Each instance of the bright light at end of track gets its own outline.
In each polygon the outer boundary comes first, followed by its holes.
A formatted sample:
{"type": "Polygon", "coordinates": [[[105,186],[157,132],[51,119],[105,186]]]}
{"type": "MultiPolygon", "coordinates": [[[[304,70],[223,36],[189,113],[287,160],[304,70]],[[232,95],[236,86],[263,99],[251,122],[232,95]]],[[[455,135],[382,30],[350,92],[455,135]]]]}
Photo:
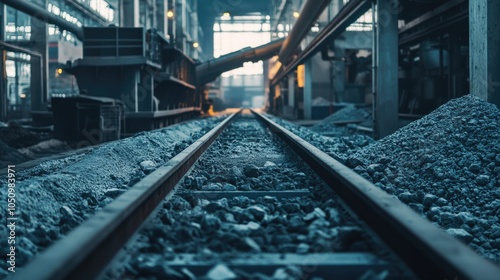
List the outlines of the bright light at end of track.
{"type": "Polygon", "coordinates": [[[300,14],[299,12],[293,12],[293,17],[295,18],[299,18],[300,14]]]}
{"type": "Polygon", "coordinates": [[[194,48],[198,48],[199,47],[199,43],[197,42],[195,42],[192,44],[194,48]]]}
{"type": "Polygon", "coordinates": [[[166,14],[167,18],[172,19],[174,16],[174,12],[172,10],[168,10],[166,14]]]}

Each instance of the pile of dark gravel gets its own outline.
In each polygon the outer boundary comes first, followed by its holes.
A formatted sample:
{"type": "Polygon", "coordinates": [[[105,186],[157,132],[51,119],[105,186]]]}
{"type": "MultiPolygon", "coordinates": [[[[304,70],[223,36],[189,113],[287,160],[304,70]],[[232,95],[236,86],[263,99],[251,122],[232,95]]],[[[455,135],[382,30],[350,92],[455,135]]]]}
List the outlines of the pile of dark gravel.
{"type": "Polygon", "coordinates": [[[213,253],[261,252],[272,253],[344,252],[349,251],[362,252],[371,250],[363,229],[358,226],[341,208],[338,202],[332,198],[319,201],[311,196],[305,196],[278,200],[275,196],[265,196],[254,199],[243,196],[210,200],[196,197],[190,194],[182,194],[167,201],[159,211],[158,216],[159,222],[149,223],[142,233],[147,239],[141,248],[141,252],[163,252],[174,257],[176,253],[196,253],[205,254],[210,253],[214,259],[213,253]]]}
{"type": "Polygon", "coordinates": [[[2,141],[0,139],[0,169],[6,168],[9,165],[17,164],[31,159],[28,155],[24,155],[17,150],[11,147],[2,141]]]}
{"type": "Polygon", "coordinates": [[[387,192],[394,195],[409,206],[463,241],[490,260],[500,262],[500,112],[495,105],[483,101],[473,96],[469,95],[448,102],[427,116],[406,126],[395,133],[349,156],[346,162],[348,166],[387,192]]]}
{"type": "Polygon", "coordinates": [[[347,130],[345,126],[339,125],[335,122],[346,121],[357,121],[360,123],[367,121],[371,118],[371,114],[369,109],[363,108],[358,108],[352,104],[348,104],[343,108],[333,114],[310,127],[311,130],[322,134],[328,133],[328,135],[341,136],[346,136],[352,134],[347,130]]]}
{"type": "Polygon", "coordinates": [[[9,146],[13,148],[22,148],[32,146],[44,140],[39,135],[24,128],[14,123],[10,123],[7,127],[0,127],[0,140],[9,146]]]}
{"type": "MultiPolygon", "coordinates": [[[[154,277],[158,279],[169,279],[175,275],[184,275],[188,269],[176,270],[165,264],[183,254],[194,254],[194,259],[221,266],[225,261],[244,258],[245,254],[268,253],[293,253],[302,254],[328,252],[364,252],[373,250],[363,230],[338,210],[338,202],[332,199],[315,200],[310,196],[282,199],[271,196],[265,196],[253,199],[243,196],[213,200],[200,199],[188,194],[175,196],[163,204],[154,221],[149,223],[141,233],[140,241],[135,246],[136,253],[130,257],[131,261],[125,266],[123,274],[129,277],[154,277]]],[[[255,279],[242,271],[232,271],[232,273],[241,277],[251,277],[237,279],[255,279]]],[[[222,271],[211,271],[205,279],[222,279],[210,277],[210,275],[221,275],[222,271]]],[[[261,274],[261,279],[272,279],[261,274]]],[[[226,267],[224,272],[229,273],[230,269],[226,267]]],[[[301,279],[299,278],[279,278],[283,279],[301,279]]],[[[185,276],[177,279],[189,279],[185,276]]],[[[275,273],[282,273],[283,268],[275,273]]]]}
{"type": "MultiPolygon", "coordinates": [[[[96,211],[106,205],[141,179],[191,144],[221,121],[224,117],[215,117],[185,123],[150,132],[144,132],[123,140],[108,143],[83,153],[60,159],[46,161],[35,167],[24,171],[17,171],[16,195],[18,224],[27,225],[17,228],[16,234],[16,248],[18,252],[15,263],[22,267],[38,252],[60,238],[73,228],[77,226],[96,211]]],[[[6,197],[7,186],[5,180],[0,182],[0,197],[6,197]]],[[[1,199],[0,208],[7,209],[7,200],[1,199]]],[[[6,264],[4,261],[0,267],[0,276],[5,272],[6,264]]],[[[4,222],[0,227],[2,234],[8,232],[4,222]]],[[[0,219],[5,219],[5,213],[0,211],[0,219]]]]}
{"type": "Polygon", "coordinates": [[[266,116],[282,126],[320,149],[324,152],[336,159],[343,162],[352,154],[361,149],[375,142],[371,137],[364,135],[358,135],[356,134],[347,136],[331,137],[326,137],[307,128],[293,124],[289,122],[271,115],[266,115],[266,116]]]}

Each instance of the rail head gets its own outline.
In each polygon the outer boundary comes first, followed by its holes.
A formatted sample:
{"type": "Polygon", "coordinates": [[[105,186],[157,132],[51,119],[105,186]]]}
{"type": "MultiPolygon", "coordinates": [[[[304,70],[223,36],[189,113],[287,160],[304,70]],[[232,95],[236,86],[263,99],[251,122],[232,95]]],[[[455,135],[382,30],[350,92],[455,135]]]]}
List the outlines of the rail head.
{"type": "Polygon", "coordinates": [[[405,205],[350,169],[301,138],[260,113],[253,111],[265,124],[283,140],[320,175],[325,182],[384,240],[417,275],[423,279],[498,279],[500,272],[500,267],[480,256],[471,249],[422,217],[405,205]]]}
{"type": "Polygon", "coordinates": [[[95,279],[126,243],[137,231],[148,217],[171,191],[197,160],[210,146],[220,134],[241,111],[241,110],[229,116],[206,134],[162,166],[138,182],[134,186],[68,234],[67,236],[53,244],[29,263],[11,278],[20,280],[29,279],[49,280],[62,279],[95,279]]]}

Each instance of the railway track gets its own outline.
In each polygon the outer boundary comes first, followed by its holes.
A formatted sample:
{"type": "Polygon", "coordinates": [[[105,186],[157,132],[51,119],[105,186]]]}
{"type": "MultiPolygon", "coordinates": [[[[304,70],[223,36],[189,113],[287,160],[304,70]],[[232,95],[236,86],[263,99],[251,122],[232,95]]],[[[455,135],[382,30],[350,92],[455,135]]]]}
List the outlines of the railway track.
{"type": "Polygon", "coordinates": [[[247,112],[241,116],[234,113],[200,139],[161,167],[143,179],[97,214],[37,257],[16,275],[15,279],[93,279],[99,277],[106,279],[190,278],[207,275],[216,280],[217,276],[263,279],[274,277],[282,279],[333,279],[498,279],[500,269],[476,254],[470,249],[425,220],[397,200],[391,197],[346,167],[259,113],[254,112],[254,117],[247,112]]]}

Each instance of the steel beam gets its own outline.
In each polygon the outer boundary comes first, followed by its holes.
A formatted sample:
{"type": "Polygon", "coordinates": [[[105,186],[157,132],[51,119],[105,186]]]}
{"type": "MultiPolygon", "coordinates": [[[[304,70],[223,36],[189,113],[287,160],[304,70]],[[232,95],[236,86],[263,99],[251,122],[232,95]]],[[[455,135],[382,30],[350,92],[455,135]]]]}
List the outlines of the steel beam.
{"type": "MultiPolygon", "coordinates": [[[[7,102],[8,104],[7,91],[6,82],[7,82],[5,61],[6,59],[6,54],[0,46],[0,121],[7,121],[7,102]]],[[[6,18],[7,16],[6,11],[6,7],[2,4],[0,4],[0,43],[5,41],[5,34],[6,18]]]]}
{"type": "Polygon", "coordinates": [[[312,59],[311,59],[305,62],[305,73],[303,97],[303,105],[304,119],[307,120],[311,120],[312,118],[312,103],[313,79],[312,75],[313,67],[312,59]]]}
{"type": "MultiPolygon", "coordinates": [[[[48,97],[48,30],[45,18],[41,18],[35,14],[32,18],[31,25],[31,36],[30,40],[32,44],[32,50],[41,55],[40,60],[32,59],[31,66],[30,88],[31,100],[31,110],[45,110],[45,107],[48,97]]],[[[47,5],[48,0],[43,0],[44,9],[47,5]]],[[[26,1],[18,1],[22,3],[26,1]]]]}
{"type": "Polygon", "coordinates": [[[419,43],[424,38],[430,35],[442,32],[447,28],[451,28],[458,23],[466,21],[469,15],[468,10],[468,0],[452,0],[454,1],[449,1],[438,7],[405,24],[399,31],[399,45],[407,45],[419,43]]]}
{"type": "Polygon", "coordinates": [[[376,68],[375,103],[375,109],[374,113],[375,117],[375,137],[379,139],[391,134],[397,130],[398,126],[398,12],[395,6],[398,0],[377,0],[376,13],[377,22],[376,29],[376,51],[377,49],[376,58],[377,64],[376,68]]]}
{"type": "Polygon", "coordinates": [[[139,22],[139,12],[140,8],[139,4],[139,0],[123,0],[121,5],[121,19],[120,17],[121,22],[121,26],[126,27],[139,27],[140,23],[139,22]]]}
{"type": "Polygon", "coordinates": [[[469,23],[470,67],[470,86],[471,94],[475,95],[484,100],[493,103],[500,108],[500,54],[497,49],[500,44],[500,26],[498,23],[498,15],[500,12],[500,2],[496,0],[487,0],[483,1],[476,1],[469,6],[469,23]]]}
{"type": "Polygon", "coordinates": [[[23,12],[35,18],[39,21],[54,24],[60,28],[64,30],[68,31],[74,34],[79,40],[83,40],[83,31],[80,27],[65,20],[64,19],[49,12],[45,10],[47,9],[25,0],[0,0],[0,2],[5,4],[13,8],[23,12]]]}
{"type": "Polygon", "coordinates": [[[303,39],[309,32],[313,24],[319,17],[324,10],[329,4],[332,0],[308,0],[300,12],[300,15],[289,34],[286,38],[279,53],[279,59],[282,63],[286,65],[293,53],[296,51],[303,39]]]}

